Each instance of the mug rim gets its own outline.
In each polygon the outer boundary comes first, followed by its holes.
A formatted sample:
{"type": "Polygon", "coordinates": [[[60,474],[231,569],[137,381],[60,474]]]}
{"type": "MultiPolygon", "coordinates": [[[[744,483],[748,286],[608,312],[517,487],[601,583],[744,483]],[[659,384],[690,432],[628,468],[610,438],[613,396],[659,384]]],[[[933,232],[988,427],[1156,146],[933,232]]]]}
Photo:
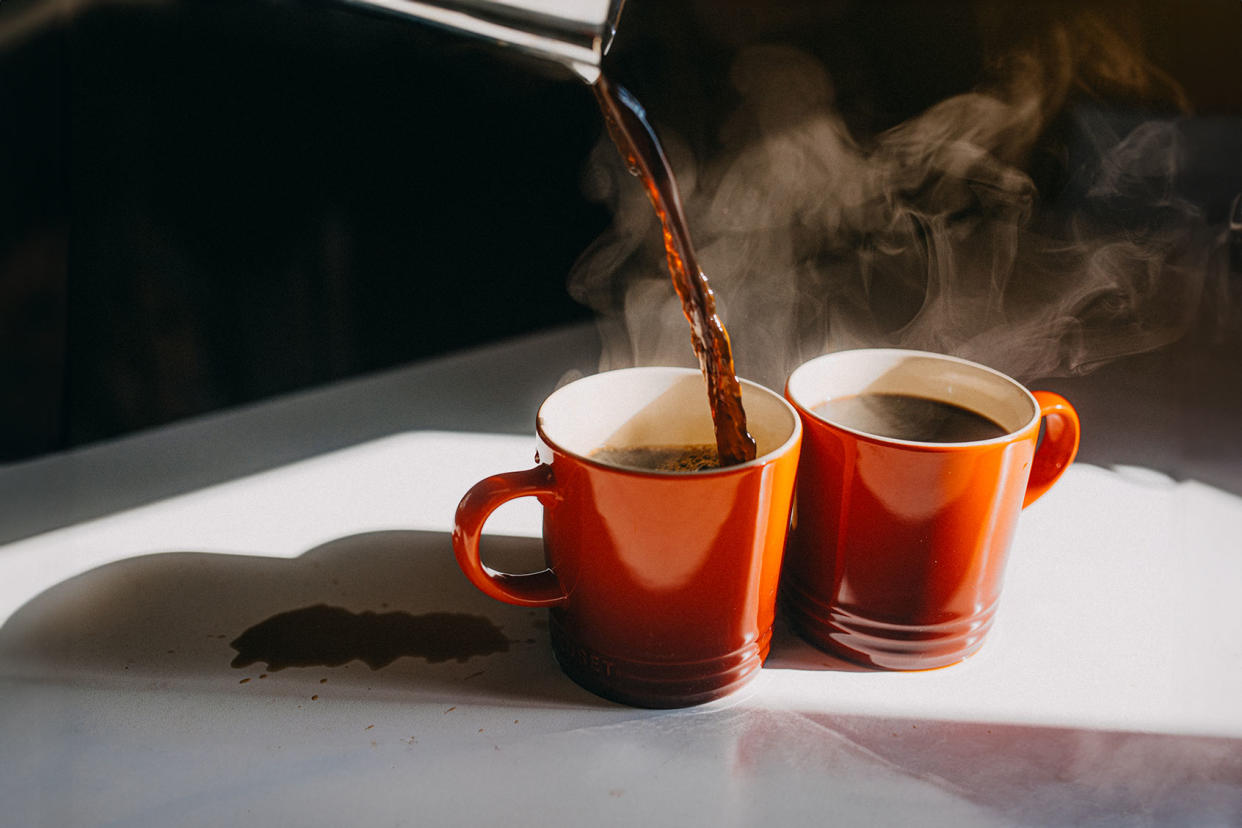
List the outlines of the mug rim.
{"type": "MultiPolygon", "coordinates": [[[[1037,429],[1041,420],[1041,407],[1029,388],[1005,373],[984,364],[953,355],[916,349],[862,347],[845,349],[816,356],[801,363],[788,376],[785,386],[785,396],[798,411],[818,423],[871,442],[902,447],[946,451],[1006,444],[1022,438],[1033,428],[1037,429]],[[852,358],[861,354],[892,357],[907,356],[954,363],[988,375],[1020,393],[1029,405],[1031,413],[1019,427],[1007,430],[1000,436],[981,440],[944,442],[907,440],[866,431],[849,426],[815,413],[812,408],[799,400],[792,389],[798,375],[813,365],[838,359],[852,358]]],[[[838,397],[827,397],[824,402],[838,397]]]]}
{"type": "MultiPolygon", "coordinates": [[[[797,406],[777,391],[750,380],[738,377],[739,384],[766,395],[779,404],[789,416],[790,426],[789,434],[778,445],[748,461],[738,464],[694,471],[681,471],[638,468],[603,462],[570,448],[549,436],[545,427],[545,409],[565,389],[583,382],[608,382],[600,378],[629,373],[643,373],[664,374],[671,377],[702,376],[701,369],[676,366],[635,366],[602,371],[579,378],[558,388],[548,395],[540,405],[536,418],[536,433],[540,441],[551,449],[592,467],[620,474],[642,477],[673,478],[690,480],[709,479],[743,472],[769,464],[790,452],[800,441],[803,427],[797,406]]],[[[705,386],[702,392],[706,398],[707,390],[705,386]]]]}

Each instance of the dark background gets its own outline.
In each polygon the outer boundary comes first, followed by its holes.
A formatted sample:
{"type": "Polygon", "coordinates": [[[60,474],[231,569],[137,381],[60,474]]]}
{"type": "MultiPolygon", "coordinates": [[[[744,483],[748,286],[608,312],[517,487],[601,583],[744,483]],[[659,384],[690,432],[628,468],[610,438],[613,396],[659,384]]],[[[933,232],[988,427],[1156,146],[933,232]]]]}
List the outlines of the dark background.
{"type": "MultiPolygon", "coordinates": [[[[64,4],[47,0],[6,0],[0,10],[0,462],[14,461],[537,329],[591,318],[565,289],[572,263],[609,223],[608,209],[583,197],[581,178],[603,129],[588,88],[564,71],[435,29],[319,2],[196,0],[64,4]]],[[[750,41],[790,42],[814,52],[834,75],[838,106],[857,135],[874,134],[977,82],[998,36],[1020,38],[1034,23],[1083,4],[1035,3],[1012,9],[1005,3],[628,0],[607,66],[644,101],[657,128],[675,129],[694,149],[709,149],[731,95],[724,77],[735,49],[750,41]]],[[[1206,130],[1183,179],[1213,221],[1219,220],[1242,185],[1242,70],[1238,55],[1242,2],[1147,2],[1102,5],[1185,90],[1206,130]]]]}

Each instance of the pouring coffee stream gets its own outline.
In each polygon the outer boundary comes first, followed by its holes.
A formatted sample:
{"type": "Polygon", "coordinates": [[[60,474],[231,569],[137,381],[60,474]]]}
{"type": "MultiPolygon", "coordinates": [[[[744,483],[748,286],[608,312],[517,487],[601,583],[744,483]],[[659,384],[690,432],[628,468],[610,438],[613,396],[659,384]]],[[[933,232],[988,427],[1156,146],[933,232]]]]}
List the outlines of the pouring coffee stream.
{"type": "Polygon", "coordinates": [[[640,178],[661,224],[669,272],[691,329],[693,347],[706,380],[720,466],[728,466],[752,460],[756,455],[756,442],[747,430],[739,383],[735,373],[729,337],[716,311],[714,294],[705,275],[698,265],[673,172],[665,154],[638,101],[623,87],[613,84],[601,72],[592,85],[611,136],[632,174],[640,178]]]}

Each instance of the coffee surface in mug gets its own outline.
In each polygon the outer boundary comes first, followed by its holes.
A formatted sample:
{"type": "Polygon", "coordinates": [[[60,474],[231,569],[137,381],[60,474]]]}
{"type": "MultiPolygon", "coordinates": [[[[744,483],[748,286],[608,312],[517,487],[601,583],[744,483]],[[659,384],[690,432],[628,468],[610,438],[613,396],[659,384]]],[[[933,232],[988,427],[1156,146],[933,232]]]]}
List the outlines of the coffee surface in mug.
{"type": "Polygon", "coordinates": [[[858,395],[836,398],[814,407],[813,412],[822,418],[854,430],[887,438],[918,442],[955,443],[994,439],[1005,435],[1007,430],[986,416],[964,407],[934,399],[895,393],[864,393],[858,395]]]}
{"type": "Polygon", "coordinates": [[[691,472],[721,467],[717,447],[709,444],[678,444],[674,445],[648,445],[616,448],[607,446],[597,449],[590,454],[591,459],[611,465],[654,471],[691,472]]]}

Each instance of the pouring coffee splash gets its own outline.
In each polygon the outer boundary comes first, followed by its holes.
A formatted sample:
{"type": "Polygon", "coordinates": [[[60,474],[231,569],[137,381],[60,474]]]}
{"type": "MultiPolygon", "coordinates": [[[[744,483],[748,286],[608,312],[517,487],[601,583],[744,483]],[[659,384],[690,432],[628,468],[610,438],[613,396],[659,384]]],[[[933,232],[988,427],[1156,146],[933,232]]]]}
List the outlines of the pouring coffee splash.
{"type": "Polygon", "coordinates": [[[632,174],[639,177],[661,224],[668,268],[685,315],[690,324],[692,344],[707,384],[720,466],[732,465],[752,460],[756,455],[756,442],[747,430],[739,383],[735,373],[729,336],[716,311],[714,294],[699,264],[690,236],[676,181],[666,155],[639,102],[626,90],[600,74],[592,85],[612,138],[632,174]]]}

